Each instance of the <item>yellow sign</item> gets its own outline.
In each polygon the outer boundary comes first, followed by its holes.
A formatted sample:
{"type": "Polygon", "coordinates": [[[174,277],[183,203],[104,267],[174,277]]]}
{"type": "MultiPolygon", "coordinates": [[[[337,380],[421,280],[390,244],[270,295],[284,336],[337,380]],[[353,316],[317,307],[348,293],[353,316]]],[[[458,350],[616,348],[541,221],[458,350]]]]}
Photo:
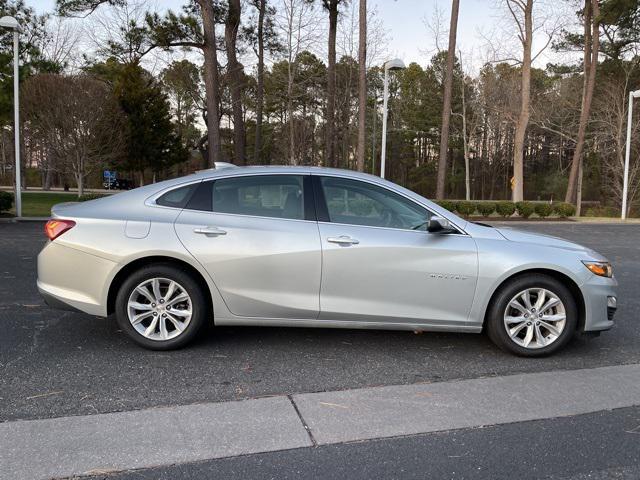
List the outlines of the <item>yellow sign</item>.
{"type": "Polygon", "coordinates": [[[511,177],[510,182],[511,189],[512,191],[514,190],[516,185],[516,181],[515,177],[511,177]]]}

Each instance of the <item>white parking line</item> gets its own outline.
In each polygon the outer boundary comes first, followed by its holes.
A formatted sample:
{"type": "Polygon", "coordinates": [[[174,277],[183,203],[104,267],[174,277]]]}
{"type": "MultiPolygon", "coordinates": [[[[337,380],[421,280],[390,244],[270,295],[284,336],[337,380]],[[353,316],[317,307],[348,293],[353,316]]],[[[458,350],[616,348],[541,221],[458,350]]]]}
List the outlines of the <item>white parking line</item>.
{"type": "Polygon", "coordinates": [[[294,395],[290,397],[295,405],[285,396],[230,402],[159,408],[117,413],[0,423],[0,478],[14,480],[59,477],[148,467],[311,446],[311,436],[319,445],[413,434],[575,415],[602,410],[640,405],[640,365],[634,364],[581,370],[557,371],[426,384],[369,388],[344,391],[294,395]]]}

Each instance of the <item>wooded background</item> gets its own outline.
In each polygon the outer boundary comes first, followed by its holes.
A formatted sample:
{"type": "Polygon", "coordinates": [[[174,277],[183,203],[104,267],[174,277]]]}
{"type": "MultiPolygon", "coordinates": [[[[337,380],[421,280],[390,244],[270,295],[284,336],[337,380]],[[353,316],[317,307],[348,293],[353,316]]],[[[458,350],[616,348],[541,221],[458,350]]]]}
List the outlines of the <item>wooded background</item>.
{"type": "MultiPolygon", "coordinates": [[[[155,11],[143,0],[58,0],[54,12],[37,14],[20,0],[0,0],[1,14],[15,16],[24,28],[21,38],[21,123],[26,183],[31,186],[100,186],[103,168],[114,170],[140,184],[184,174],[224,161],[241,165],[260,164],[318,165],[361,170],[379,175],[384,63],[388,58],[389,34],[376,11],[367,9],[366,0],[190,0],[178,11],[155,11]]],[[[640,89],[640,3],[636,0],[496,0],[486,5],[503,17],[503,29],[512,39],[490,38],[469,53],[456,46],[457,17],[464,12],[464,1],[454,0],[426,26],[443,46],[425,63],[407,61],[407,69],[390,72],[386,178],[431,198],[591,201],[591,214],[613,215],[620,211],[629,90],[640,89]],[[567,61],[537,68],[542,52],[566,52],[567,61]],[[572,18],[556,15],[560,2],[573,14],[572,18]]],[[[11,32],[0,34],[0,184],[10,185],[13,177],[13,113],[11,32]]],[[[629,192],[631,215],[638,213],[640,178],[640,107],[634,113],[629,192]]]]}

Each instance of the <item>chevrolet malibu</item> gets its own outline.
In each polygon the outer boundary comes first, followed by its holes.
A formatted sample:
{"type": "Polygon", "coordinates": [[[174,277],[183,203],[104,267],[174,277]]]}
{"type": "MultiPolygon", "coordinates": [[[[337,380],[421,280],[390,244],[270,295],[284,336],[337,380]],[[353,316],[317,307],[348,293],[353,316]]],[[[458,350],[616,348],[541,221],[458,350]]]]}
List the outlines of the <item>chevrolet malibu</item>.
{"type": "Polygon", "coordinates": [[[205,324],[384,329],[486,333],[500,348],[521,356],[545,356],[562,348],[577,333],[596,333],[610,328],[616,307],[616,283],[608,260],[591,249],[560,239],[468,222],[413,192],[377,177],[355,172],[313,167],[231,167],[209,170],[92,201],[56,205],[45,228],[49,240],[38,257],[38,288],[49,305],[77,310],[102,317],[114,314],[121,329],[136,343],[150,349],[164,350],[182,347],[194,339],[205,324]]]}

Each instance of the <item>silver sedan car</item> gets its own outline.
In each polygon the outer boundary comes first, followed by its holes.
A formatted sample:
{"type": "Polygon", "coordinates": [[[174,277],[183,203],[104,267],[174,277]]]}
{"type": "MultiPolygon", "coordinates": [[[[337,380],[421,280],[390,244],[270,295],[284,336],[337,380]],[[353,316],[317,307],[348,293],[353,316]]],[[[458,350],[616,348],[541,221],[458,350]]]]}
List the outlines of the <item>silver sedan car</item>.
{"type": "Polygon", "coordinates": [[[205,324],[388,329],[424,331],[486,332],[499,347],[522,356],[542,356],[559,350],[577,333],[596,333],[610,328],[616,307],[616,283],[608,260],[593,250],[561,239],[473,223],[459,217],[415,193],[383,179],[358,172],[311,167],[238,167],[209,170],[87,202],[56,205],[45,228],[49,241],[38,256],[38,289],[50,305],[73,309],[103,317],[113,314],[131,339],[146,348],[163,350],[182,347],[195,338],[205,324]]]}

